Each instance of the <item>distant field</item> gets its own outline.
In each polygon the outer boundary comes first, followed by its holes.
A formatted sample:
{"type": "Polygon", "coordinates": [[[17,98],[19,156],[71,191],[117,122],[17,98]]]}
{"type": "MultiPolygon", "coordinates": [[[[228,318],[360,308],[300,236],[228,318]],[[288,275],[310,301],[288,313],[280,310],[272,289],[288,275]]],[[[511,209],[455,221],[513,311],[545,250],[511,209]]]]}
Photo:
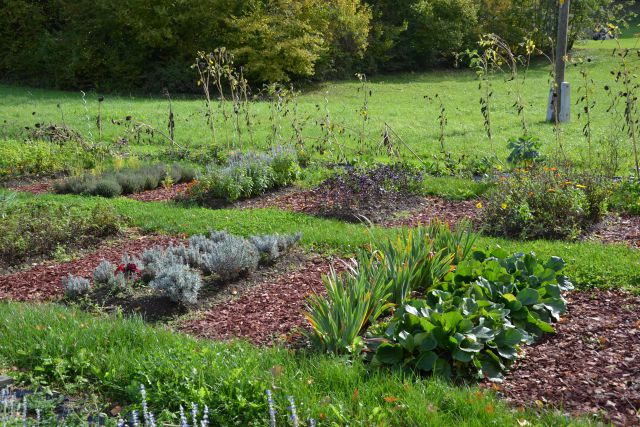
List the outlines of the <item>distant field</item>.
{"type": "MultiPolygon", "coordinates": [[[[507,154],[506,141],[523,133],[514,105],[516,82],[505,82],[502,76],[496,74],[494,82],[493,125],[494,138],[492,150],[486,136],[479,108],[480,93],[476,76],[471,70],[463,69],[376,77],[367,84],[372,93],[368,106],[370,120],[366,123],[365,132],[370,143],[379,143],[385,121],[389,124],[415,152],[426,158],[439,152],[438,105],[423,98],[437,94],[443,98],[448,119],[445,148],[457,155],[484,156],[496,152],[503,161],[507,154]]],[[[90,139],[99,139],[96,124],[99,93],[87,93],[84,104],[81,92],[66,92],[0,85],[0,139],[24,139],[24,126],[32,126],[37,122],[66,124],[90,139]]],[[[580,69],[586,69],[594,82],[596,104],[592,114],[593,140],[596,147],[609,137],[621,141],[621,160],[624,173],[631,165],[631,145],[607,111],[610,102],[604,90],[605,85],[615,86],[610,72],[616,66],[612,53],[617,43],[611,40],[602,42],[589,41],[576,46],[572,54],[573,59],[591,60],[580,65],[568,67],[567,77],[572,85],[572,104],[578,99],[578,88],[581,83],[580,69]]],[[[333,122],[344,126],[345,132],[337,137],[343,143],[355,148],[355,140],[362,130],[362,121],[359,111],[363,105],[363,92],[358,90],[359,81],[348,81],[327,83],[305,89],[298,99],[299,117],[307,122],[303,131],[309,145],[322,133],[317,123],[325,114],[325,98],[333,122]]],[[[168,101],[160,95],[156,98],[107,94],[102,105],[103,141],[115,141],[124,136],[127,116],[150,125],[163,132],[167,130],[168,101]],[[120,121],[123,125],[114,125],[111,119],[120,121]]],[[[540,59],[529,71],[523,93],[526,104],[525,113],[531,134],[543,141],[545,153],[554,153],[555,139],[553,126],[544,122],[549,84],[549,66],[540,59]]],[[[205,107],[201,97],[188,97],[172,94],[175,119],[175,138],[178,143],[187,146],[209,145],[213,140],[204,117],[205,107]]],[[[576,116],[582,106],[573,105],[571,123],[562,127],[562,141],[569,156],[579,163],[586,150],[582,130],[585,122],[576,116]]],[[[252,107],[254,126],[253,144],[244,134],[245,147],[266,148],[272,144],[269,103],[259,102],[252,107]]],[[[156,134],[152,141],[136,145],[131,149],[137,153],[152,153],[167,142],[156,134]]],[[[621,40],[622,47],[634,47],[638,44],[630,29],[621,40]]],[[[291,123],[286,119],[279,123],[286,140],[291,137],[291,123]]],[[[218,129],[218,141],[224,140],[230,129],[218,129]]]]}

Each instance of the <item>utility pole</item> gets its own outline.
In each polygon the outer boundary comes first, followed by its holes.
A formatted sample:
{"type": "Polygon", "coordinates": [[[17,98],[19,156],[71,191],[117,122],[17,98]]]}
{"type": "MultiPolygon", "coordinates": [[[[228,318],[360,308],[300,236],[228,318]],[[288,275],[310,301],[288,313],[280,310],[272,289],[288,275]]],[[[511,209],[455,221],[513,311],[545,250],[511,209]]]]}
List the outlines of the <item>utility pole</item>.
{"type": "Polygon", "coordinates": [[[565,82],[565,59],[567,54],[569,13],[570,7],[570,0],[559,0],[559,9],[555,71],[555,81],[550,93],[549,106],[547,113],[547,121],[555,121],[556,119],[560,122],[565,122],[569,121],[570,115],[570,86],[568,82],[565,82]]]}

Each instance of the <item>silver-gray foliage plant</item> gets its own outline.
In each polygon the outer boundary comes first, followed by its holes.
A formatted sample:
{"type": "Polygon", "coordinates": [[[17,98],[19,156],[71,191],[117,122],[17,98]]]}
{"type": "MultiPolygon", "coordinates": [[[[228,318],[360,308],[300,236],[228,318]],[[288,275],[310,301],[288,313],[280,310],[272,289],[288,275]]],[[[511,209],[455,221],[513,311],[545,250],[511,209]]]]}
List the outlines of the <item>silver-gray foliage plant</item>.
{"type": "Polygon", "coordinates": [[[69,298],[75,298],[79,297],[88,293],[91,285],[89,280],[85,278],[76,276],[69,274],[68,276],[62,279],[62,285],[64,289],[65,296],[69,298]]]}
{"type": "Polygon", "coordinates": [[[98,266],[94,269],[93,273],[93,277],[94,283],[102,285],[106,285],[110,283],[114,278],[115,266],[108,261],[103,259],[98,266]]]}
{"type": "Polygon", "coordinates": [[[294,245],[299,242],[302,233],[297,233],[294,235],[280,235],[276,234],[270,235],[250,236],[251,243],[256,247],[260,254],[261,260],[264,263],[271,263],[284,254],[294,245]]]}
{"type": "Polygon", "coordinates": [[[198,293],[202,285],[202,281],[200,275],[194,270],[183,264],[168,264],[160,267],[156,272],[155,278],[150,282],[150,286],[155,290],[162,294],[167,296],[174,302],[194,304],[197,303],[198,293]]]}

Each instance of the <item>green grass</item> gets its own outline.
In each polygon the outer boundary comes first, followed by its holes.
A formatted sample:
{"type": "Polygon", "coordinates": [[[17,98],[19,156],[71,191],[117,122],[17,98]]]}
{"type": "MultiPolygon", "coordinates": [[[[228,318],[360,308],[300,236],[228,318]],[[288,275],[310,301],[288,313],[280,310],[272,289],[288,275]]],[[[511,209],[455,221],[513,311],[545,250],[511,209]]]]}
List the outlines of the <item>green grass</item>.
{"type": "MultiPolygon", "coordinates": [[[[475,74],[467,69],[372,77],[369,84],[372,94],[369,105],[368,139],[378,144],[385,121],[393,128],[415,152],[426,159],[439,152],[437,115],[438,106],[425,100],[422,96],[440,94],[444,99],[449,123],[445,143],[446,149],[458,155],[483,157],[496,151],[503,162],[507,155],[506,142],[508,138],[521,135],[522,131],[513,107],[515,84],[507,82],[499,75],[494,80],[493,130],[495,135],[492,147],[486,138],[478,101],[480,94],[475,74]]],[[[99,139],[95,121],[98,110],[98,93],[88,93],[86,106],[80,93],[45,90],[0,85],[0,138],[13,136],[19,139],[24,126],[33,126],[35,122],[65,123],[81,132],[88,139],[99,139]]],[[[594,145],[599,148],[604,139],[611,137],[620,139],[622,146],[621,161],[626,171],[632,164],[630,144],[619,129],[612,129],[613,121],[606,111],[609,102],[603,88],[605,84],[615,86],[609,71],[615,66],[611,53],[617,42],[611,40],[602,42],[589,41],[578,45],[573,52],[573,58],[590,58],[591,62],[577,67],[569,66],[566,77],[572,85],[573,102],[578,99],[579,69],[586,69],[595,83],[596,106],[593,110],[594,145]]],[[[357,146],[355,139],[361,127],[362,92],[358,92],[358,81],[330,82],[304,89],[298,101],[300,117],[308,117],[305,133],[311,146],[321,133],[315,122],[323,116],[325,97],[329,100],[328,108],[335,123],[344,124],[346,132],[338,138],[353,149],[357,146]]],[[[122,120],[129,115],[164,132],[167,126],[168,104],[164,98],[106,95],[102,108],[105,141],[114,141],[125,135],[125,126],[112,124],[111,119],[122,120]]],[[[543,140],[543,152],[553,156],[555,144],[553,126],[544,122],[549,84],[548,77],[549,66],[539,60],[529,71],[523,93],[531,134],[543,140]]],[[[204,101],[199,97],[177,95],[173,96],[177,143],[187,146],[207,145],[213,140],[204,119],[204,101]]],[[[563,127],[563,142],[571,158],[579,162],[587,151],[581,131],[585,120],[576,118],[580,106],[573,106],[572,121],[563,127]]],[[[256,116],[254,146],[263,149],[271,144],[271,127],[268,103],[255,103],[253,112],[256,116]]],[[[145,142],[148,136],[144,134],[142,144],[133,143],[132,150],[138,154],[155,153],[169,144],[157,134],[150,143],[145,142]]],[[[628,30],[621,40],[622,47],[634,47],[637,41],[628,30]]],[[[408,159],[413,156],[396,139],[396,145],[408,159]]],[[[290,123],[284,120],[281,125],[284,133],[290,136],[290,123]]],[[[226,132],[220,129],[218,135],[221,140],[226,132]]]]}
{"type": "MultiPolygon", "coordinates": [[[[371,228],[358,224],[353,224],[275,209],[249,209],[243,210],[223,209],[217,210],[195,207],[186,207],[164,202],[140,202],[126,198],[106,199],[95,197],[49,195],[35,196],[20,193],[18,200],[23,201],[35,198],[49,203],[76,204],[92,207],[101,202],[114,206],[118,213],[129,218],[132,224],[146,232],[189,235],[206,233],[210,230],[226,230],[234,234],[245,236],[256,234],[303,232],[302,244],[309,249],[349,254],[357,247],[370,242],[372,238],[384,239],[396,232],[391,229],[371,228]]],[[[522,241],[482,236],[476,243],[481,247],[499,245],[512,252],[535,252],[541,257],[560,256],[568,262],[567,273],[577,287],[584,289],[593,288],[621,288],[640,293],[640,251],[623,245],[614,245],[588,241],[576,242],[537,240],[533,241],[522,241]]]]}
{"type": "MultiPolygon", "coordinates": [[[[512,410],[490,394],[473,387],[455,386],[433,379],[379,370],[370,371],[362,362],[313,354],[297,353],[277,348],[263,349],[239,342],[223,343],[199,340],[161,328],[148,326],[140,319],[115,316],[92,316],[76,310],[54,305],[31,305],[0,302],[0,368],[18,367],[22,371],[16,375],[34,385],[45,385],[69,393],[90,390],[105,399],[125,405],[139,402],[139,384],[145,384],[152,410],[157,414],[163,409],[176,413],[180,404],[189,407],[190,401],[210,406],[213,425],[267,425],[268,412],[265,390],[272,386],[278,412],[278,425],[287,425],[287,396],[295,396],[301,421],[313,417],[323,425],[474,426],[497,425],[512,426],[525,419],[534,425],[583,425],[584,421],[566,418],[551,412],[537,414],[512,410]]],[[[171,417],[166,413],[161,417],[166,420],[171,417]]]]}

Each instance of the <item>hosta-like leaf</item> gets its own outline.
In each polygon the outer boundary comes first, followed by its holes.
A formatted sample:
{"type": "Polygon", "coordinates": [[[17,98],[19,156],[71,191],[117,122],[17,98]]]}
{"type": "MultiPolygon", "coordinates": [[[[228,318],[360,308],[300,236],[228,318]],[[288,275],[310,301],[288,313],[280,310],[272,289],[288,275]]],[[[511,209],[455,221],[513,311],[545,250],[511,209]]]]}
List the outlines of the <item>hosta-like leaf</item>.
{"type": "Polygon", "coordinates": [[[422,351],[416,363],[416,368],[426,372],[434,370],[435,363],[438,358],[436,353],[432,351],[422,351]]]}
{"type": "Polygon", "coordinates": [[[380,345],[376,354],[376,358],[381,362],[385,364],[393,365],[400,364],[403,360],[404,351],[400,345],[388,343],[384,343],[380,345]]]}
{"type": "Polygon", "coordinates": [[[554,270],[555,272],[559,272],[563,270],[566,266],[566,262],[561,258],[560,257],[552,256],[549,261],[545,264],[545,268],[548,268],[554,270]]]}
{"type": "Polygon", "coordinates": [[[523,305],[527,306],[528,305],[532,305],[538,303],[539,295],[538,291],[532,288],[525,288],[519,292],[517,296],[517,300],[523,305]]]}

